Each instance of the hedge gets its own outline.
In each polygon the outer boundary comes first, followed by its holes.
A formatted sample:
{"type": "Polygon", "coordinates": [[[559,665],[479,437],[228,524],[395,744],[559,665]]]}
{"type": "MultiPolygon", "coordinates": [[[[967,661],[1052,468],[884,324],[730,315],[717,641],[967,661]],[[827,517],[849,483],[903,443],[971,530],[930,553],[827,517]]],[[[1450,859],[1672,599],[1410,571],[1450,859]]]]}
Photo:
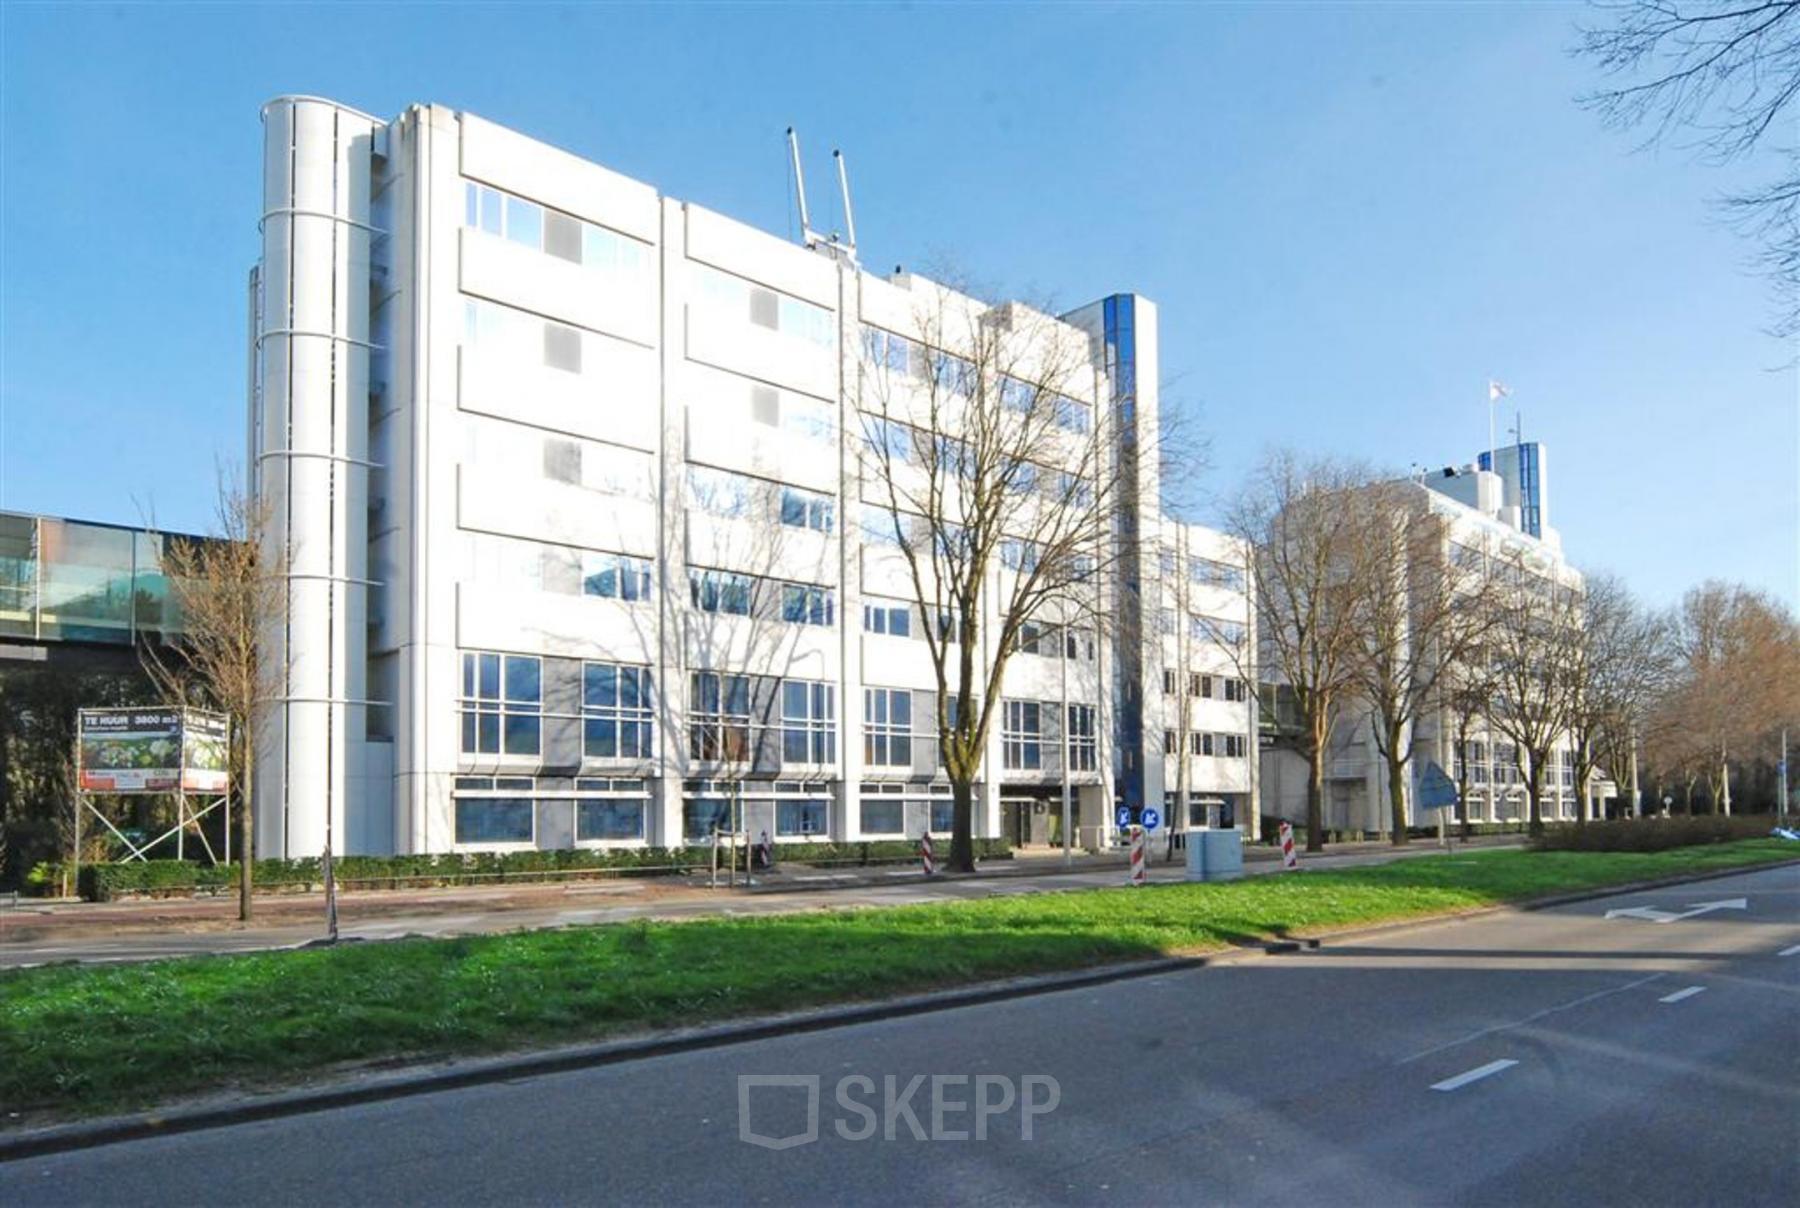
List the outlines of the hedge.
{"type": "Polygon", "coordinates": [[[1644,852],[1767,836],[1775,823],[1772,815],[1704,815],[1589,822],[1581,826],[1569,823],[1549,827],[1529,845],[1536,850],[1644,852]]]}
{"type": "MultiPolygon", "coordinates": [[[[711,847],[693,846],[677,848],[647,847],[396,856],[344,856],[334,862],[338,883],[360,889],[393,889],[574,879],[582,874],[671,875],[706,870],[712,863],[711,847]]],[[[156,860],[83,865],[77,891],[87,900],[108,901],[127,896],[188,896],[198,892],[228,893],[238,877],[237,864],[202,864],[192,861],[156,860]]],[[[866,865],[916,860],[916,841],[891,840],[856,843],[777,844],[776,862],[866,865]]],[[[321,861],[314,859],[255,861],[253,882],[260,892],[308,892],[322,886],[321,861]]],[[[1012,855],[1008,842],[997,839],[975,839],[977,858],[1006,859],[1012,855]]]]}

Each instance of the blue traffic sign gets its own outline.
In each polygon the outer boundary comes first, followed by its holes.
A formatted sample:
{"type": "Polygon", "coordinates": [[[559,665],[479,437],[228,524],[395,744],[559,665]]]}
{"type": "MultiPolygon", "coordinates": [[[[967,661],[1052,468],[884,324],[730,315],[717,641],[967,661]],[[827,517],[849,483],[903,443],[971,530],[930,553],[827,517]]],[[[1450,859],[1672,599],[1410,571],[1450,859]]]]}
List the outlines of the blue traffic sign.
{"type": "Polygon", "coordinates": [[[1161,820],[1159,812],[1154,807],[1147,807],[1142,812],[1142,823],[1146,830],[1154,831],[1159,827],[1161,820]]]}
{"type": "Polygon", "coordinates": [[[1427,762],[1418,776],[1415,795],[1415,803],[1420,810],[1431,811],[1454,806],[1457,800],[1457,787],[1436,762],[1427,762]]]}
{"type": "Polygon", "coordinates": [[[1116,823],[1119,829],[1125,829],[1132,825],[1132,813],[1130,807],[1122,805],[1116,809],[1116,823]]]}

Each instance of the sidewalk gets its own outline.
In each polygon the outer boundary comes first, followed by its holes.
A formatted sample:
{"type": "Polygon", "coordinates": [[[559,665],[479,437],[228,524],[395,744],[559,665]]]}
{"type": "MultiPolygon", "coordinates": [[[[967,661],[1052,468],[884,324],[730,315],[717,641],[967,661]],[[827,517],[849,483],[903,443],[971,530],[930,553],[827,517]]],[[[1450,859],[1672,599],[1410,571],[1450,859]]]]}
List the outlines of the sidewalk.
{"type": "MultiPolygon", "coordinates": [[[[1066,869],[1060,850],[1025,849],[1012,860],[986,862],[976,874],[943,874],[927,880],[916,866],[881,866],[834,870],[794,865],[756,875],[754,885],[709,889],[704,876],[340,893],[340,937],[351,940],[457,935],[629,921],[636,918],[677,919],[713,914],[754,915],[822,909],[882,906],[1115,886],[1125,883],[1126,853],[1079,854],[1066,869]]],[[[107,903],[30,903],[0,913],[0,969],[66,961],[126,961],[295,947],[322,936],[324,899],[316,893],[258,896],[252,926],[237,927],[235,898],[141,900],[107,903]]],[[[1435,843],[1416,841],[1402,850],[1383,843],[1341,845],[1320,856],[1303,857],[1303,866],[1317,869],[1361,866],[1442,852],[1435,843]]],[[[1150,881],[1182,880],[1186,869],[1180,852],[1172,862],[1153,849],[1149,865],[1150,881]]],[[[1281,870],[1274,848],[1246,848],[1246,874],[1263,875],[1281,870]]],[[[1518,836],[1502,836],[1455,845],[1456,850],[1519,846],[1518,836]]]]}

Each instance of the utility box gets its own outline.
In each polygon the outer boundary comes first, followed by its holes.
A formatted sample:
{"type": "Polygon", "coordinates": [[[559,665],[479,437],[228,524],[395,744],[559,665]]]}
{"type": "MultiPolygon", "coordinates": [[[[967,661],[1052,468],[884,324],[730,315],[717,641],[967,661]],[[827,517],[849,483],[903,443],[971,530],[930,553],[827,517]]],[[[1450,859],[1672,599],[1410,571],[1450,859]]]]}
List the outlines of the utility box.
{"type": "Polygon", "coordinates": [[[1243,876],[1242,834],[1236,828],[1191,828],[1186,831],[1187,881],[1225,881],[1238,879],[1243,876]]]}

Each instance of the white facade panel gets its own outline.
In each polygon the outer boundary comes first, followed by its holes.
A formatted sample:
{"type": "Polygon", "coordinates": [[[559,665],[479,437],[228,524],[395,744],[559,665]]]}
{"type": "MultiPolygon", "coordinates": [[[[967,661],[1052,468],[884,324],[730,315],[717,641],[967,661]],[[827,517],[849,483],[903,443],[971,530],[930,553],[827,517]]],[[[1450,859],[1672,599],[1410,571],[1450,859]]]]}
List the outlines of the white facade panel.
{"type": "Polygon", "coordinates": [[[460,173],[645,241],[654,242],[658,237],[657,190],[608,169],[466,113],[461,114],[460,173]]]}

